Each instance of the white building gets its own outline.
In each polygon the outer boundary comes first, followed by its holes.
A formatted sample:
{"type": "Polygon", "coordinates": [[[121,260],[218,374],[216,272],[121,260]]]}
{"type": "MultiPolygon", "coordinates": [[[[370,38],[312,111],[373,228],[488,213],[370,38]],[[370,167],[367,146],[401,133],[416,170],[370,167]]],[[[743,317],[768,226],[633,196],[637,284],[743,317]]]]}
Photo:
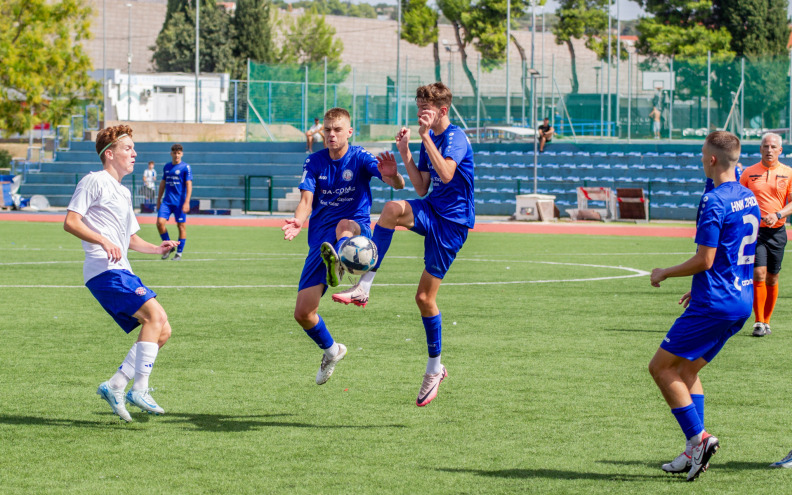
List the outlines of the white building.
{"type": "MultiPolygon", "coordinates": [[[[195,75],[186,73],[142,73],[129,75],[117,69],[107,70],[106,105],[106,120],[225,123],[225,104],[228,100],[229,88],[229,74],[201,74],[198,79],[197,92],[195,75]],[[198,99],[199,105],[195,106],[198,99]],[[196,108],[198,115],[196,120],[196,108]]],[[[92,74],[97,80],[102,81],[102,70],[97,70],[92,74]]]]}

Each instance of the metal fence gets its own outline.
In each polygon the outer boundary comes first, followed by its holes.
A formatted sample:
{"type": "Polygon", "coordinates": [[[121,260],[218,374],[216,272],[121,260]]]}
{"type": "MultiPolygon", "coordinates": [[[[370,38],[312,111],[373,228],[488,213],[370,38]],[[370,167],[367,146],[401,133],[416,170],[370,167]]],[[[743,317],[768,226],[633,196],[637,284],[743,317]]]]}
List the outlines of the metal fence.
{"type": "Polygon", "coordinates": [[[708,55],[692,61],[668,60],[650,61],[631,53],[627,59],[609,65],[595,60],[575,63],[578,92],[572,92],[573,73],[568,60],[553,57],[529,68],[529,63],[518,59],[507,75],[505,67],[484,70],[494,65],[476,58],[465,67],[453,57],[438,67],[425,61],[405,61],[397,71],[395,67],[338,67],[322,63],[303,65],[273,65],[250,63],[248,81],[232,81],[226,113],[229,122],[248,122],[248,140],[276,140],[268,126],[286,124],[304,132],[328,108],[339,106],[350,109],[358,137],[377,139],[385,131],[389,137],[393,126],[416,124],[415,88],[435,81],[437,72],[455,94],[451,117],[454,122],[467,128],[494,126],[535,127],[544,116],[551,120],[558,135],[571,138],[654,139],[652,111],[656,107],[659,113],[660,138],[665,140],[702,138],[714,129],[728,129],[744,138],[755,137],[768,130],[788,133],[792,120],[790,81],[790,58],[784,57],[749,59],[716,60],[708,55]]]}

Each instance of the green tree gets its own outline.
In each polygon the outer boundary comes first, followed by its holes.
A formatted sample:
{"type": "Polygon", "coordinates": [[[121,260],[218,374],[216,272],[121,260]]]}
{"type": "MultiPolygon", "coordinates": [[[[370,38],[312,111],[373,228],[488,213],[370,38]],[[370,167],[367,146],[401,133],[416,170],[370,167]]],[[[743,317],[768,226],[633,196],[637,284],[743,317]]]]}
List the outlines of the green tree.
{"type": "Polygon", "coordinates": [[[62,124],[68,121],[70,115],[78,112],[85,99],[96,99],[101,86],[87,75],[92,68],[90,59],[83,49],[82,42],[90,37],[89,29],[92,11],[82,0],[3,0],[0,4],[0,129],[12,133],[23,133],[39,122],[49,122],[54,125],[62,124]]]}
{"type": "MultiPolygon", "coordinates": [[[[724,27],[731,35],[730,47],[737,57],[745,57],[745,121],[755,120],[763,127],[776,127],[780,125],[780,115],[786,103],[788,91],[787,76],[789,63],[787,49],[790,31],[787,19],[787,10],[788,4],[786,0],[713,0],[713,9],[715,23],[724,27]]],[[[735,71],[721,72],[720,78],[730,86],[737,84],[735,71]]]]}
{"type": "Polygon", "coordinates": [[[576,55],[572,39],[583,39],[587,48],[595,51],[600,59],[606,58],[607,45],[604,40],[607,35],[608,16],[607,12],[608,0],[562,0],[558,12],[557,10],[558,22],[552,30],[557,44],[565,44],[570,54],[572,79],[571,84],[572,93],[579,93],[579,82],[576,64],[576,55]]]}
{"type": "Polygon", "coordinates": [[[273,61],[274,55],[271,9],[271,4],[269,0],[237,0],[235,14],[232,22],[234,29],[235,36],[233,44],[233,55],[236,61],[232,77],[243,80],[246,76],[246,62],[248,58],[254,61],[268,63],[273,61]]]}
{"type": "Polygon", "coordinates": [[[737,56],[786,55],[790,32],[787,16],[788,1],[782,0],[713,0],[713,6],[714,20],[719,26],[723,26],[731,35],[731,50],[735,52],[737,56]]]}
{"type": "MultiPolygon", "coordinates": [[[[308,10],[302,15],[292,20],[286,20],[283,36],[284,40],[277,58],[279,62],[303,64],[310,63],[322,63],[327,56],[328,70],[341,68],[341,55],[343,51],[343,44],[341,40],[335,37],[335,28],[325,22],[325,18],[312,10],[308,10]]],[[[350,68],[346,67],[347,73],[350,68]]]]}
{"type": "MultiPolygon", "coordinates": [[[[157,70],[167,72],[192,72],[195,68],[195,10],[193,4],[189,5],[173,2],[184,7],[168,14],[170,18],[165,22],[157,38],[152,59],[157,70]]],[[[234,31],[229,15],[211,0],[201,0],[200,22],[199,57],[199,71],[204,72],[232,72],[235,64],[232,52],[232,43],[228,43],[233,37],[234,31]]]]}
{"type": "Polygon", "coordinates": [[[402,11],[403,19],[401,37],[406,41],[412,44],[423,47],[431,43],[433,47],[433,54],[435,70],[435,81],[441,81],[441,69],[439,53],[438,34],[438,23],[439,13],[427,5],[427,0],[402,0],[402,11]]]}

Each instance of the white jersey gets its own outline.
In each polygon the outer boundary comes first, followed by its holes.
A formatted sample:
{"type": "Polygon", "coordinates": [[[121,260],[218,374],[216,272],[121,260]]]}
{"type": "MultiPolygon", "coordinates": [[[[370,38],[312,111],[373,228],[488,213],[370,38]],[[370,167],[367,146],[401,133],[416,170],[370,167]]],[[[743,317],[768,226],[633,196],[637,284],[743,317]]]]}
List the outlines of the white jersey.
{"type": "Polygon", "coordinates": [[[157,175],[156,170],[152,169],[146,169],[143,174],[143,178],[145,186],[152,189],[156,187],[156,179],[157,175]]]}
{"type": "Polygon", "coordinates": [[[316,138],[318,138],[322,136],[321,131],[323,127],[321,124],[316,124],[311,127],[310,127],[308,131],[316,138]]]}
{"type": "Polygon", "coordinates": [[[85,252],[84,281],[87,282],[92,278],[108,270],[121,269],[132,271],[127,255],[130,239],[140,228],[134,214],[130,191],[106,171],[90,173],[79,182],[69,204],[67,209],[82,215],[84,223],[92,230],[102,235],[122,250],[122,258],[116,262],[112,262],[99,244],[81,241],[85,252]]]}

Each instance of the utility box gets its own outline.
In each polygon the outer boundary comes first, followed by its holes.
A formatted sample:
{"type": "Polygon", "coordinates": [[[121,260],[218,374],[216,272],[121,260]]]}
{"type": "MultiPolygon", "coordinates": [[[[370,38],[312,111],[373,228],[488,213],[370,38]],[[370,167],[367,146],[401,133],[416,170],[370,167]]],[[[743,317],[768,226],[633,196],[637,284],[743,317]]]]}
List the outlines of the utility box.
{"type": "Polygon", "coordinates": [[[532,194],[516,195],[516,210],[514,216],[516,220],[546,221],[550,221],[554,219],[554,214],[555,208],[554,201],[556,197],[554,195],[532,194]]]}

